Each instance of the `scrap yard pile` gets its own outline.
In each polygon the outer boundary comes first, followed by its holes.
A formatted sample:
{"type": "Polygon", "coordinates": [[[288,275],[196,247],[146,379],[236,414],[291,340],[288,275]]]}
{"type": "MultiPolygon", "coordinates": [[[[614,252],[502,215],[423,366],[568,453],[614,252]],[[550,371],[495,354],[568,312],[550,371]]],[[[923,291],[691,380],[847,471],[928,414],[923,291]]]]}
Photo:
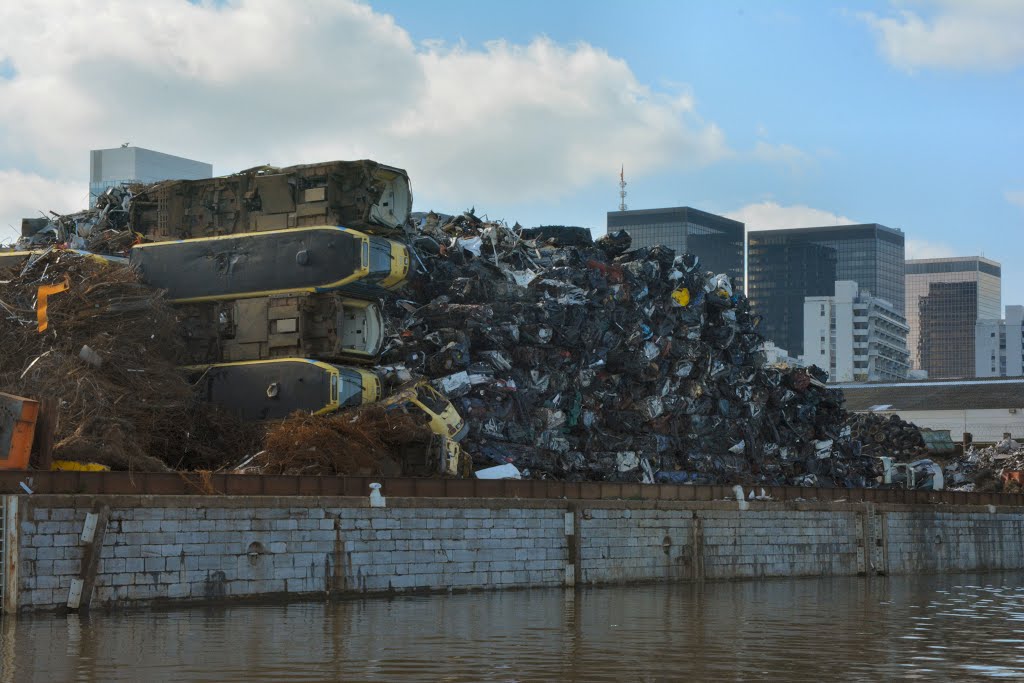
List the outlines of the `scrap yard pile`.
{"type": "Polygon", "coordinates": [[[390,312],[401,321],[381,360],[391,373],[426,375],[453,400],[471,426],[465,445],[479,466],[511,463],[529,477],[592,480],[864,486],[874,481],[874,462],[846,437],[841,393],[823,386],[824,374],[816,369],[787,371],[765,366],[759,335],[747,301],[724,276],[704,271],[698,257],[661,247],[632,249],[628,233],[612,233],[592,244],[589,231],[581,228],[514,229],[467,214],[455,218],[429,214],[417,220],[414,246],[426,272],[408,288],[415,301],[396,301],[390,312]]]}
{"type": "Polygon", "coordinates": [[[112,187],[88,211],[23,221],[20,254],[0,252],[0,306],[3,316],[0,391],[58,401],[60,420],[55,458],[105,463],[117,469],[235,469],[246,472],[344,475],[487,476],[483,470],[540,479],[861,487],[877,485],[880,455],[914,458],[921,453],[920,434],[904,422],[850,416],[822,370],[769,367],[749,304],[728,276],[709,271],[698,257],[659,246],[634,248],[628,232],[614,232],[594,242],[588,229],[560,226],[525,229],[475,215],[411,214],[412,193],[405,171],[366,160],[279,168],[262,167],[219,178],[112,187]]]}
{"type": "Polygon", "coordinates": [[[945,467],[944,474],[949,485],[960,490],[1024,492],[1024,445],[1010,438],[1004,438],[995,445],[982,448],[971,447],[962,455],[954,459],[945,467]]]}
{"type": "Polygon", "coordinates": [[[244,448],[248,428],[226,414],[221,414],[200,403],[176,365],[179,355],[175,316],[159,292],[139,282],[137,275],[122,262],[55,248],[33,259],[17,259],[0,268],[0,349],[0,390],[24,396],[55,397],[60,419],[53,456],[58,460],[96,462],[113,468],[152,471],[214,466],[233,454],[233,445],[244,448]]]}
{"type": "Polygon", "coordinates": [[[898,415],[882,416],[872,413],[851,414],[847,422],[851,430],[851,438],[862,443],[862,453],[866,455],[891,457],[901,460],[912,460],[927,457],[929,453],[920,429],[915,425],[901,419],[898,415]]]}

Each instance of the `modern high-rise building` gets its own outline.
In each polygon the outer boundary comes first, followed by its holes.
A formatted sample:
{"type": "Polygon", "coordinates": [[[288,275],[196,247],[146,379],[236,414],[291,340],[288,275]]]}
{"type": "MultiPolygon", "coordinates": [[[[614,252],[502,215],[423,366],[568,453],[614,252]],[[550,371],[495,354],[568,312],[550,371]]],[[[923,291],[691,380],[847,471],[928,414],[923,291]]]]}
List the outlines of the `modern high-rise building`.
{"type": "Polygon", "coordinates": [[[998,376],[1013,377],[1024,376],[1024,306],[1012,305],[1005,307],[1005,319],[983,319],[978,321],[975,328],[975,376],[980,377],[994,377],[998,376]]]}
{"type": "Polygon", "coordinates": [[[212,164],[193,160],[138,147],[123,146],[118,148],[97,150],[90,151],[90,182],[89,187],[90,205],[95,203],[96,198],[112,186],[131,183],[148,183],[173,179],[195,180],[212,177],[212,164]]]}
{"type": "Polygon", "coordinates": [[[910,329],[908,339],[912,368],[927,372],[929,378],[957,378],[974,376],[976,367],[975,339],[977,321],[987,319],[999,319],[1001,311],[1001,265],[982,256],[906,260],[906,315],[910,329]]]}
{"type": "Polygon", "coordinates": [[[744,223],[688,207],[614,211],[607,212],[607,228],[609,232],[624,229],[630,233],[635,247],[662,245],[672,248],[679,254],[690,252],[700,257],[704,269],[726,274],[733,279],[737,289],[743,291],[744,257],[744,223]]]}
{"type": "Polygon", "coordinates": [[[752,231],[748,232],[748,274],[747,293],[754,311],[762,317],[760,332],[795,356],[803,355],[804,299],[809,296],[833,296],[835,281],[856,281],[861,291],[891,303],[896,313],[904,314],[904,235],[902,231],[877,224],[852,225],[752,231]]]}
{"type": "Polygon", "coordinates": [[[907,342],[908,327],[904,317],[897,312],[891,303],[859,290],[857,283],[852,281],[837,281],[834,296],[806,297],[804,305],[804,353],[801,359],[804,363],[816,365],[828,371],[830,382],[868,382],[905,380],[909,368],[907,342]]]}

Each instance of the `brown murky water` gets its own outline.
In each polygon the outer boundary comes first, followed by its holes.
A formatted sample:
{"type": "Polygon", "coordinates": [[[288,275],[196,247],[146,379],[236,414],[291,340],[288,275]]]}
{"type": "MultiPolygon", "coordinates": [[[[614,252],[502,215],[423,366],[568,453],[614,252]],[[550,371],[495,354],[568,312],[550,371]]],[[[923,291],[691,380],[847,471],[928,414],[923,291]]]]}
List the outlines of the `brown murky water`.
{"type": "Polygon", "coordinates": [[[244,606],[147,613],[5,619],[0,627],[0,681],[178,681],[500,681],[947,680],[1024,679],[1024,573],[878,579],[822,579],[591,589],[579,592],[552,590],[411,597],[269,607],[244,606]]]}

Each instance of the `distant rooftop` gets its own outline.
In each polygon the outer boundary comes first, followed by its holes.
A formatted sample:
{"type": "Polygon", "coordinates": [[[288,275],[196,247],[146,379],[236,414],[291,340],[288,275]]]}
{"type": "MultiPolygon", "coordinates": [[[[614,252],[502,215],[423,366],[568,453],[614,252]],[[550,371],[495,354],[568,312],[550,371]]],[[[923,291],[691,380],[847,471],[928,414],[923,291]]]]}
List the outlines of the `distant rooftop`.
{"type": "Polygon", "coordinates": [[[982,256],[957,256],[955,257],[948,257],[921,259],[906,259],[906,263],[919,264],[958,263],[971,263],[976,262],[981,263],[985,263],[996,266],[1000,266],[1000,263],[982,256]]]}
{"type": "Polygon", "coordinates": [[[744,223],[726,217],[686,206],[678,207],[665,207],[645,209],[634,209],[623,211],[607,211],[609,228],[634,223],[636,218],[644,218],[654,222],[668,221],[677,218],[681,215],[689,216],[707,222],[712,221],[719,224],[731,224],[737,227],[743,227],[744,223]]]}
{"type": "Polygon", "coordinates": [[[831,233],[841,233],[845,231],[862,231],[873,230],[898,236],[902,238],[904,234],[902,230],[875,223],[868,224],[854,224],[827,226],[795,228],[785,228],[754,230],[750,230],[750,234],[769,235],[784,234],[798,236],[827,235],[831,233]]]}
{"type": "Polygon", "coordinates": [[[926,380],[895,383],[861,384],[838,384],[832,386],[843,390],[846,400],[846,409],[852,411],[880,411],[884,410],[903,411],[1024,408],[1024,377],[1014,378],[984,378],[942,381],[926,380]]]}

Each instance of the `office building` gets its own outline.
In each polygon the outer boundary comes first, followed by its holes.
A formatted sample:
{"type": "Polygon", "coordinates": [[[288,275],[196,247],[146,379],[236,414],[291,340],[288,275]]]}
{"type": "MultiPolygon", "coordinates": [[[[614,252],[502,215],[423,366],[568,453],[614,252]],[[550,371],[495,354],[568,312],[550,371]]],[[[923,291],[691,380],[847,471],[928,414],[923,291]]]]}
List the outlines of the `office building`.
{"type": "Polygon", "coordinates": [[[97,150],[90,151],[90,181],[89,185],[90,205],[108,188],[119,184],[138,183],[148,183],[172,179],[181,179],[192,180],[212,177],[212,164],[197,161],[137,147],[123,146],[118,148],[97,150]]]}
{"type": "Polygon", "coordinates": [[[901,231],[877,224],[854,225],[755,231],[748,232],[748,278],[747,293],[755,313],[762,317],[761,333],[796,356],[804,355],[803,323],[804,301],[807,296],[834,296],[834,283],[838,280],[856,282],[861,291],[891,303],[896,313],[904,314],[904,235],[901,231]]]}
{"type": "Polygon", "coordinates": [[[982,256],[907,260],[906,265],[906,315],[910,329],[908,340],[912,368],[927,372],[929,379],[974,377],[976,367],[975,337],[977,321],[999,319],[1001,311],[1001,265],[982,256]]]}
{"type": "Polygon", "coordinates": [[[977,321],[975,329],[975,377],[1017,377],[1024,376],[1024,305],[1005,306],[1005,319],[984,319],[977,321]]]}
{"type": "Polygon", "coordinates": [[[900,381],[905,379],[909,368],[907,342],[908,327],[904,317],[897,312],[891,303],[860,290],[857,283],[852,281],[836,281],[834,285],[835,294],[831,296],[807,297],[803,307],[804,333],[802,361],[808,365],[816,365],[828,371],[830,382],[861,382],[900,381]]]}
{"type": "Polygon", "coordinates": [[[699,256],[705,270],[726,274],[733,279],[737,291],[743,291],[744,258],[744,223],[688,207],[617,211],[607,212],[607,228],[609,232],[624,229],[630,233],[634,247],[662,245],[672,248],[678,254],[689,252],[699,256]]]}

